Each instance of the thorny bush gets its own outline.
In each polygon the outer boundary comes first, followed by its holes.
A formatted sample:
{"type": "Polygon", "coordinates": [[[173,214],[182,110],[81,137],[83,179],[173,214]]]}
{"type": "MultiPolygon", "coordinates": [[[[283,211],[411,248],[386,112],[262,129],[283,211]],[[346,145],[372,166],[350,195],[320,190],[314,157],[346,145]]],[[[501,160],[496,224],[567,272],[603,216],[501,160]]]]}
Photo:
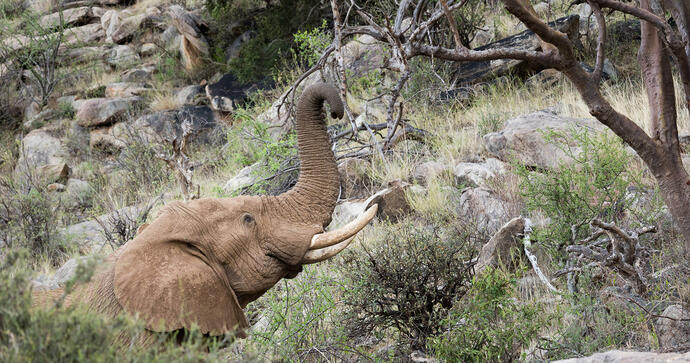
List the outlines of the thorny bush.
{"type": "Polygon", "coordinates": [[[349,250],[342,260],[342,269],[346,278],[343,301],[348,310],[345,320],[351,336],[366,336],[372,333],[379,334],[390,328],[399,333],[404,343],[409,343],[413,349],[424,349],[427,338],[438,333],[444,319],[455,302],[468,291],[473,274],[473,265],[471,261],[475,252],[472,247],[477,245],[477,237],[470,228],[444,227],[439,222],[429,221],[418,224],[408,221],[398,224],[386,225],[384,229],[359,250],[349,250]]]}

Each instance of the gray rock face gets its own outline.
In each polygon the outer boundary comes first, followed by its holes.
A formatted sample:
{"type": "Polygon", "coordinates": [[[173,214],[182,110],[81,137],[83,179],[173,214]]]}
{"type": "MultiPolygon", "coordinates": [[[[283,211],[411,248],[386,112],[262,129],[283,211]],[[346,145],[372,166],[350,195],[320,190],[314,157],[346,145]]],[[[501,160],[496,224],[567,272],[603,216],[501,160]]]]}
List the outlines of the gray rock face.
{"type": "Polygon", "coordinates": [[[123,44],[131,40],[135,32],[139,31],[143,21],[148,16],[145,14],[133,15],[130,11],[126,10],[119,12],[116,10],[108,10],[101,18],[101,25],[105,32],[106,42],[113,42],[119,44],[123,44]]]}
{"type": "Polygon", "coordinates": [[[117,216],[123,216],[129,219],[136,219],[143,207],[139,206],[128,206],[107,214],[97,217],[103,225],[102,227],[96,220],[91,220],[68,226],[60,231],[62,237],[74,242],[82,248],[91,249],[97,248],[104,249],[102,248],[111,249],[106,239],[103,227],[111,231],[113,227],[113,219],[117,216]]]}
{"type": "Polygon", "coordinates": [[[150,80],[152,75],[155,70],[155,67],[151,65],[146,65],[140,68],[130,69],[122,73],[121,78],[123,82],[130,82],[134,83],[139,82],[145,82],[150,80]]]}
{"type": "MultiPolygon", "coordinates": [[[[525,165],[541,168],[555,168],[559,163],[568,161],[566,154],[555,145],[547,143],[544,137],[544,131],[551,130],[562,132],[567,135],[572,128],[584,129],[595,132],[600,132],[604,130],[604,126],[594,119],[578,119],[558,116],[549,112],[539,111],[506,121],[504,129],[498,132],[488,134],[484,136],[484,143],[487,151],[499,159],[508,162],[514,159],[525,165]]],[[[573,150],[577,153],[577,146],[573,145],[573,150]]]]}
{"type": "Polygon", "coordinates": [[[264,87],[262,83],[256,83],[244,84],[239,82],[233,74],[227,73],[217,82],[206,86],[206,94],[209,99],[213,109],[222,112],[230,112],[234,111],[236,107],[242,105],[250,94],[264,87]]]}
{"type": "Polygon", "coordinates": [[[153,142],[159,140],[171,140],[181,137],[182,133],[182,126],[183,122],[191,122],[192,129],[195,134],[192,139],[194,142],[211,143],[218,141],[218,128],[219,124],[213,111],[207,106],[187,106],[179,110],[158,112],[145,115],[139,118],[132,123],[127,124],[121,123],[114,126],[112,132],[113,136],[119,139],[124,139],[133,132],[142,137],[149,142],[153,142]]]}
{"type": "Polygon", "coordinates": [[[19,157],[15,171],[16,177],[25,177],[28,173],[37,174],[49,183],[59,181],[66,180],[70,173],[70,169],[66,162],[68,153],[60,140],[52,135],[44,129],[38,129],[32,131],[23,138],[19,157]]]}
{"type": "Polygon", "coordinates": [[[192,85],[181,88],[175,95],[176,100],[178,104],[185,105],[195,105],[199,103],[204,96],[204,87],[197,85],[192,85]]]}
{"type": "Polygon", "coordinates": [[[88,45],[102,39],[105,35],[100,23],[95,23],[89,24],[83,26],[66,29],[64,33],[64,44],[67,46],[71,46],[79,44],[82,45],[88,45]]]}
{"type": "Polygon", "coordinates": [[[86,181],[74,178],[70,178],[67,182],[65,192],[65,203],[68,208],[78,208],[82,207],[87,206],[90,197],[92,192],[90,185],[86,181]]]}
{"type": "MultiPolygon", "coordinates": [[[[98,15],[94,14],[98,12],[98,8],[82,7],[75,8],[62,10],[62,20],[64,27],[70,27],[76,25],[83,25],[98,19],[98,15]]],[[[59,12],[40,17],[39,24],[45,28],[55,28],[60,26],[60,18],[61,14],[59,12]]]]}
{"type": "Polygon", "coordinates": [[[254,176],[254,171],[259,168],[259,164],[254,164],[243,168],[240,170],[238,174],[226,182],[225,186],[223,188],[224,191],[228,193],[232,193],[240,190],[255,183],[259,179],[255,174],[254,176]]]}
{"type": "Polygon", "coordinates": [[[512,251],[517,249],[519,251],[521,247],[520,235],[524,232],[525,222],[524,218],[520,217],[516,217],[511,220],[500,229],[481,249],[475,269],[476,273],[481,274],[488,266],[497,267],[503,266],[510,267],[511,265],[512,251]]]}
{"type": "Polygon", "coordinates": [[[118,82],[107,85],[105,89],[105,96],[108,98],[124,98],[136,96],[142,96],[151,91],[151,88],[149,84],[138,82],[118,82]]]}
{"type": "Polygon", "coordinates": [[[143,44],[142,44],[139,50],[139,53],[141,57],[147,57],[152,55],[156,52],[157,48],[157,46],[153,43],[145,43],[143,44]]]}
{"type": "MultiPolygon", "coordinates": [[[[664,318],[657,318],[655,322],[660,348],[667,351],[673,351],[675,348],[682,347],[690,348],[690,320],[675,320],[664,318]]],[[[666,308],[661,315],[676,319],[690,319],[690,311],[683,309],[681,305],[671,305],[666,308]]]]}
{"type": "Polygon", "coordinates": [[[493,191],[480,187],[469,189],[462,194],[458,203],[458,214],[465,217],[470,221],[476,224],[477,228],[491,234],[497,231],[509,220],[510,216],[508,203],[502,199],[493,191]]]}
{"type": "Polygon", "coordinates": [[[130,46],[126,45],[115,45],[108,54],[105,60],[107,64],[115,68],[120,69],[124,69],[133,65],[140,61],[140,57],[136,53],[130,46]]]}
{"type": "Polygon", "coordinates": [[[429,181],[438,176],[451,170],[450,166],[441,163],[436,161],[428,161],[423,163],[416,166],[412,174],[413,179],[419,183],[423,185],[428,185],[429,181]]]}
{"type": "Polygon", "coordinates": [[[472,163],[462,162],[457,164],[454,169],[455,180],[457,185],[462,185],[474,187],[479,186],[489,188],[490,180],[506,172],[505,163],[495,158],[490,158],[481,163],[472,163]]]}
{"type": "Polygon", "coordinates": [[[139,97],[127,97],[129,98],[108,99],[100,98],[85,100],[80,104],[76,114],[76,118],[79,125],[83,127],[89,127],[109,125],[120,121],[126,116],[127,112],[132,110],[144,100],[139,97]]]}
{"type": "Polygon", "coordinates": [[[94,46],[90,47],[86,47],[72,48],[68,48],[64,50],[64,57],[70,60],[70,62],[77,63],[84,63],[97,61],[103,59],[103,55],[107,52],[106,48],[102,46],[94,46]]]}
{"type": "Polygon", "coordinates": [[[597,353],[588,357],[576,358],[555,361],[552,363],[638,363],[685,363],[690,362],[690,352],[682,354],[683,353],[666,353],[644,352],[628,352],[616,350],[601,353],[597,353]]]}

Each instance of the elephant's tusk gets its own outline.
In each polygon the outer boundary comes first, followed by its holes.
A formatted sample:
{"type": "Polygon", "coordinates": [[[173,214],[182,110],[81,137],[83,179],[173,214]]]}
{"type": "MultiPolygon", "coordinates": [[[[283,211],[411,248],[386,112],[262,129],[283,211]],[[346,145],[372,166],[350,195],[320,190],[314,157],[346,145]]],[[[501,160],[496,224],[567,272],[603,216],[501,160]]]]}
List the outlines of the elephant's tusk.
{"type": "Polygon", "coordinates": [[[378,208],[378,204],[374,204],[358,217],[344,226],[336,230],[313,235],[309,250],[316,250],[336,245],[352,237],[362,229],[372,220],[376,213],[378,208]]]}
{"type": "Polygon", "coordinates": [[[336,255],[347,247],[354,238],[354,236],[349,238],[334,245],[324,248],[311,250],[307,251],[300,264],[311,264],[320,262],[330,258],[336,255]]]}

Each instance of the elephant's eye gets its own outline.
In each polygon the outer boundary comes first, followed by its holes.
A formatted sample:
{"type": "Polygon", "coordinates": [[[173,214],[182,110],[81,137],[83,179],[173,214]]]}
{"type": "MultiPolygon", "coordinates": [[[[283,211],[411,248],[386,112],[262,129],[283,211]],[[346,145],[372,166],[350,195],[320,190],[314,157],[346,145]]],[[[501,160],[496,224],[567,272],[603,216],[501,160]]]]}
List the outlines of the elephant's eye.
{"type": "Polygon", "coordinates": [[[254,222],[254,218],[249,214],[245,214],[243,218],[243,220],[245,224],[249,224],[253,222],[254,222]]]}

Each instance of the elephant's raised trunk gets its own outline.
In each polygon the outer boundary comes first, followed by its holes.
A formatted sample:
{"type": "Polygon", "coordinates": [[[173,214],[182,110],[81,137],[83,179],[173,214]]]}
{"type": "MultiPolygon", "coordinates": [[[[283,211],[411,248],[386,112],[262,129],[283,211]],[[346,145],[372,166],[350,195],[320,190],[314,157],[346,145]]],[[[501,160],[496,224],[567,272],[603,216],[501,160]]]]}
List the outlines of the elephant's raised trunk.
{"type": "Polygon", "coordinates": [[[300,212],[302,221],[321,223],[325,228],[330,222],[332,213],[338,198],[340,185],[339,176],[329,137],[327,133],[323,110],[324,100],[329,103],[332,118],[341,118],[345,110],[336,88],[327,84],[319,83],[306,88],[299,99],[296,112],[296,126],[300,163],[300,173],[296,185],[289,191],[277,197],[282,202],[300,212]]]}

